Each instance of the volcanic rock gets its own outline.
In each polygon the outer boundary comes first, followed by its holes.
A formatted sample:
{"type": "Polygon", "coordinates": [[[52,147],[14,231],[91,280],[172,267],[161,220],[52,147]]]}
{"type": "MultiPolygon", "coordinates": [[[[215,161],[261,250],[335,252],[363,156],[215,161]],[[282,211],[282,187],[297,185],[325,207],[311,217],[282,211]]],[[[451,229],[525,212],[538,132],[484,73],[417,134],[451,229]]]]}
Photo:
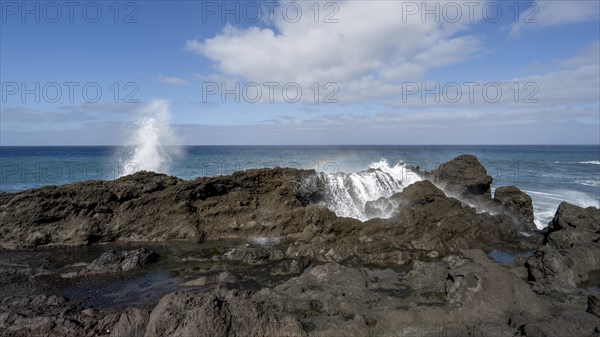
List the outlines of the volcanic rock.
{"type": "Polygon", "coordinates": [[[117,272],[125,272],[142,268],[156,261],[160,257],[156,253],[146,248],[142,248],[134,251],[118,252],[114,250],[110,250],[104,253],[97,259],[92,262],[77,274],[82,275],[86,275],[110,273],[117,272]]]}
{"type": "Polygon", "coordinates": [[[440,165],[437,169],[425,174],[425,177],[440,185],[444,191],[453,196],[463,199],[488,200],[491,198],[490,189],[493,178],[488,175],[484,166],[472,155],[461,155],[446,163],[440,165]]]}
{"type": "Polygon", "coordinates": [[[500,187],[495,190],[493,201],[501,210],[514,217],[517,223],[524,225],[526,230],[535,230],[536,228],[534,221],[533,205],[531,197],[514,186],[506,186],[504,187],[500,187]]]}

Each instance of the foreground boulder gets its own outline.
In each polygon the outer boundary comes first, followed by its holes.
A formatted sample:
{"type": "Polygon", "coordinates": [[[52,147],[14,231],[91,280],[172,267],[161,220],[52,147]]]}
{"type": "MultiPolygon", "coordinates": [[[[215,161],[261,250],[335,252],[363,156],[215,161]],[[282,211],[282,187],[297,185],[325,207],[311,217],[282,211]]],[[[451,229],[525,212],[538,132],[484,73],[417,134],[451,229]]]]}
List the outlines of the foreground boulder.
{"type": "Polygon", "coordinates": [[[565,202],[561,202],[553,219],[550,223],[545,237],[548,244],[554,248],[563,249],[574,247],[575,245],[598,244],[600,240],[600,210],[594,207],[582,208],[565,202]]]}
{"type": "Polygon", "coordinates": [[[335,263],[322,264],[273,288],[266,288],[253,292],[219,288],[209,293],[179,292],[166,295],[152,311],[149,317],[143,314],[123,313],[114,331],[138,331],[148,337],[197,335],[206,336],[329,336],[336,337],[357,336],[426,335],[451,336],[593,336],[600,319],[584,310],[574,311],[554,306],[550,300],[537,296],[524,281],[509,270],[491,261],[481,250],[470,250],[433,262],[418,262],[410,272],[403,274],[390,269],[351,268],[335,263]]]}
{"type": "Polygon", "coordinates": [[[529,279],[540,293],[559,293],[567,295],[559,296],[561,300],[566,301],[578,300],[583,303],[587,300],[587,296],[578,292],[576,287],[581,283],[588,280],[591,272],[600,271],[600,209],[592,207],[583,208],[563,202],[559,206],[545,236],[545,244],[536,251],[532,257],[528,259],[525,265],[528,271],[529,279]]]}

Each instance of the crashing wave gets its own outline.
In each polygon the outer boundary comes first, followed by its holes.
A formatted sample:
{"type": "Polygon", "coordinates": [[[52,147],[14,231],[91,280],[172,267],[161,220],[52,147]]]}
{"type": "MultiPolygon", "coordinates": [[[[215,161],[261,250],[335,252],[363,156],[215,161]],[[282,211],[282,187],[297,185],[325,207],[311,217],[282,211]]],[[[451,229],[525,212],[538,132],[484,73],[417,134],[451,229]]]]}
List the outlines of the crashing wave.
{"type": "Polygon", "coordinates": [[[371,164],[367,170],[353,173],[321,173],[321,179],[325,185],[325,205],[339,216],[355,218],[364,221],[374,218],[389,218],[393,213],[397,205],[389,197],[396,193],[400,192],[406,187],[413,183],[421,180],[420,176],[402,163],[391,166],[385,159],[371,164]]]}

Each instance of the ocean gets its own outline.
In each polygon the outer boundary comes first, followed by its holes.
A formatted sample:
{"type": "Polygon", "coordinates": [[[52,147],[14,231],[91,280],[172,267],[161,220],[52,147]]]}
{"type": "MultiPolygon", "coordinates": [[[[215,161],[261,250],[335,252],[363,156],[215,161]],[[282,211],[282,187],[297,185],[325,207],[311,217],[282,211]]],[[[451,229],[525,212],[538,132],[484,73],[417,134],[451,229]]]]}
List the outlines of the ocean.
{"type": "Polygon", "coordinates": [[[335,200],[328,206],[341,216],[349,216],[365,220],[372,216],[364,213],[364,203],[386,197],[419,179],[408,167],[418,166],[422,170],[430,170],[461,154],[473,154],[480,160],[494,179],[492,188],[514,184],[533,198],[536,226],[544,228],[552,218],[559,203],[565,201],[584,207],[591,206],[600,207],[600,147],[595,145],[585,146],[558,146],[554,145],[524,146],[425,146],[195,146],[142,148],[97,146],[0,147],[0,192],[16,192],[49,185],[58,185],[87,180],[111,180],[139,170],[150,170],[174,175],[183,179],[225,175],[241,170],[276,166],[314,169],[324,174],[335,200]]]}

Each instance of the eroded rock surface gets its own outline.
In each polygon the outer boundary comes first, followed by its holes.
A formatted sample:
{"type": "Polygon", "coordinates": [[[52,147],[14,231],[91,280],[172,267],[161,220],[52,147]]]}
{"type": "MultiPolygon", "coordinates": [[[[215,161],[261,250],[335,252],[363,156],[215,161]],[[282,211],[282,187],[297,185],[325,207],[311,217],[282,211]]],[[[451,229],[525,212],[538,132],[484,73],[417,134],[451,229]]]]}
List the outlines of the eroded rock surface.
{"type": "Polygon", "coordinates": [[[426,180],[410,185],[401,192],[379,201],[394,209],[389,218],[364,221],[339,217],[323,206],[324,186],[314,171],[276,168],[239,172],[229,176],[185,181],[164,175],[143,172],[111,181],[94,181],[0,195],[0,264],[0,335],[13,336],[318,336],[599,336],[598,298],[600,262],[600,210],[562,203],[547,231],[537,232],[533,226],[531,198],[515,187],[498,187],[492,200],[490,190],[491,178],[474,156],[460,156],[430,173],[421,173],[426,180]],[[522,250],[524,255],[507,264],[497,263],[487,255],[494,249],[522,250]],[[80,256],[63,252],[56,258],[57,245],[86,246],[91,253],[80,256]],[[122,296],[133,301],[127,305],[115,300],[122,296]],[[519,234],[527,229],[531,236],[519,234]]]}

